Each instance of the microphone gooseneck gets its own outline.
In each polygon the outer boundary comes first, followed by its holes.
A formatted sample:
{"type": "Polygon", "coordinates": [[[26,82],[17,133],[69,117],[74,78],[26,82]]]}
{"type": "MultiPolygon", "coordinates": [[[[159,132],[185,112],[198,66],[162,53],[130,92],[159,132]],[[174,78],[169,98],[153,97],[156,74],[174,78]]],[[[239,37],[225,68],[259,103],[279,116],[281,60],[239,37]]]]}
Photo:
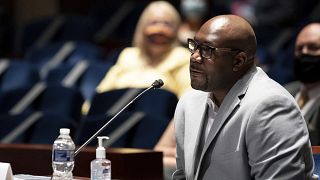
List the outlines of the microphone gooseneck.
{"type": "Polygon", "coordinates": [[[151,89],[156,89],[162,87],[164,84],[162,80],[161,79],[157,79],[159,80],[154,81],[151,86],[140,93],[134,98],[125,106],[116,114],[104,125],[94,134],[82,145],[75,151],[74,156],[74,157],[85,147],[95,138],[113,121],[117,116],[131,104],[138,98],[147,91],[151,89]]]}

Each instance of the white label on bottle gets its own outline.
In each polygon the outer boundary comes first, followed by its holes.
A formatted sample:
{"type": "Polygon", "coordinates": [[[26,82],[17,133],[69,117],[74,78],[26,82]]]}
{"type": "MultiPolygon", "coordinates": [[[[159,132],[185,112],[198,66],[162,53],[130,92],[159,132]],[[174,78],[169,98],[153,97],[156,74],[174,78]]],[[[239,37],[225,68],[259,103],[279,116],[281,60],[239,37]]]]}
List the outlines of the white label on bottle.
{"type": "Polygon", "coordinates": [[[74,159],[74,151],[72,150],[54,150],[54,161],[58,162],[62,162],[73,161],[74,159]]]}

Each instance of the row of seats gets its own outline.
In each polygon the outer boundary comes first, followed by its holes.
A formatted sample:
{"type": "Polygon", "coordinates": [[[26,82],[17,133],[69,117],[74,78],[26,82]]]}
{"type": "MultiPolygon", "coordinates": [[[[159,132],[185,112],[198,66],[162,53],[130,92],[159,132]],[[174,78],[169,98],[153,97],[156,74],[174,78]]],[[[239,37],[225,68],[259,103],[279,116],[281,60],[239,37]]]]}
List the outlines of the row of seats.
{"type": "Polygon", "coordinates": [[[81,92],[86,100],[90,100],[94,92],[95,88],[113,64],[117,58],[119,51],[118,51],[107,57],[103,56],[102,50],[95,46],[88,43],[80,42],[61,42],[39,48],[35,48],[29,51],[24,59],[16,60],[0,60],[0,93],[13,90],[20,88],[32,86],[41,81],[51,84],[63,84],[64,86],[77,87],[81,92]]]}
{"type": "Polygon", "coordinates": [[[101,63],[89,64],[85,61],[75,65],[62,64],[52,69],[47,73],[45,78],[41,78],[40,72],[33,66],[25,62],[12,62],[7,69],[3,73],[0,77],[0,96],[7,96],[14,95],[13,91],[23,91],[23,89],[27,89],[35,85],[40,82],[44,82],[50,85],[63,85],[67,87],[75,87],[79,90],[86,100],[90,100],[95,92],[95,88],[100,82],[103,78],[111,66],[112,65],[99,64],[101,63]]]}
{"type": "MultiPolygon", "coordinates": [[[[122,89],[99,94],[95,92],[96,87],[113,64],[117,58],[119,50],[104,58],[101,49],[84,42],[64,42],[30,49],[23,60],[18,61],[12,60],[8,61],[4,60],[0,61],[0,142],[5,143],[38,143],[51,144],[57,136],[61,127],[70,128],[77,145],[84,143],[90,136],[112,117],[142,89],[122,89]],[[82,116],[81,111],[82,104],[85,100],[93,103],[87,116],[82,116]]],[[[102,134],[111,137],[110,146],[121,147],[152,148],[158,140],[169,122],[172,118],[177,101],[177,97],[173,93],[163,90],[150,90],[142,96],[117,117],[102,134]]],[[[95,141],[89,145],[96,145],[95,141]]]]}
{"type": "MultiPolygon", "coordinates": [[[[26,52],[31,47],[40,46],[47,43],[59,41],[79,40],[114,46],[126,47],[131,44],[132,39],[136,24],[141,13],[149,3],[149,1],[138,1],[116,0],[112,0],[107,2],[102,0],[96,0],[94,1],[83,2],[73,1],[67,2],[61,1],[59,4],[60,13],[53,16],[37,18],[27,22],[22,27],[18,27],[22,33],[20,39],[16,43],[16,51],[26,52]],[[76,12],[79,5],[81,8],[81,12],[76,12]],[[78,4],[76,6],[72,5],[74,3],[78,4]]],[[[171,3],[178,5],[180,1],[172,1],[171,3]]]]}
{"type": "Polygon", "coordinates": [[[81,107],[85,99],[90,102],[95,92],[96,87],[116,60],[117,56],[117,52],[113,54],[109,57],[104,55],[102,49],[88,42],[66,42],[58,42],[29,48],[24,58],[19,60],[0,60],[0,119],[1,127],[0,134],[1,142],[47,143],[51,144],[57,133],[61,127],[68,127],[75,131],[81,119],[81,107]]]}
{"type": "Polygon", "coordinates": [[[64,62],[72,65],[76,63],[80,60],[86,59],[91,62],[103,62],[104,55],[103,50],[99,47],[91,43],[83,41],[63,41],[59,42],[49,43],[39,47],[35,47],[29,48],[25,55],[25,61],[40,66],[51,61],[55,57],[60,57],[62,60],[64,62]]]}
{"type": "MultiPolygon", "coordinates": [[[[74,109],[80,110],[80,105],[82,104],[71,89],[59,87],[49,87],[45,91],[42,97],[42,104],[37,108],[33,106],[18,114],[12,113],[1,113],[0,118],[0,135],[2,143],[31,143],[52,144],[59,132],[59,128],[64,127],[70,128],[75,141],[77,145],[81,145],[116,114],[126,104],[135,96],[144,89],[134,89],[130,88],[126,89],[115,90],[95,95],[92,102],[92,107],[87,116],[83,117],[78,120],[72,113],[74,109]],[[51,97],[45,95],[51,91],[51,97]]],[[[174,110],[177,102],[177,98],[173,93],[160,89],[158,90],[150,90],[141,96],[113,121],[108,126],[101,134],[109,136],[111,140],[109,146],[116,147],[153,148],[173,116],[174,110]]],[[[88,145],[96,145],[96,140],[88,145]]]]}

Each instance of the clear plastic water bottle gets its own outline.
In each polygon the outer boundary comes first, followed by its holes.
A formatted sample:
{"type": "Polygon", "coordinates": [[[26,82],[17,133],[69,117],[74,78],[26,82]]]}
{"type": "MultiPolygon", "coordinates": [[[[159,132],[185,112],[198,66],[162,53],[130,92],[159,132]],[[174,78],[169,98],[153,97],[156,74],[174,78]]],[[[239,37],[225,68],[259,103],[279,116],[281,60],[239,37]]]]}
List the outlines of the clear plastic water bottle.
{"type": "Polygon", "coordinates": [[[61,128],[60,130],[60,134],[56,140],[54,141],[52,155],[53,178],[55,180],[72,180],[73,178],[72,171],[74,167],[74,157],[75,145],[69,134],[70,134],[70,129],[65,128],[61,128]]]}

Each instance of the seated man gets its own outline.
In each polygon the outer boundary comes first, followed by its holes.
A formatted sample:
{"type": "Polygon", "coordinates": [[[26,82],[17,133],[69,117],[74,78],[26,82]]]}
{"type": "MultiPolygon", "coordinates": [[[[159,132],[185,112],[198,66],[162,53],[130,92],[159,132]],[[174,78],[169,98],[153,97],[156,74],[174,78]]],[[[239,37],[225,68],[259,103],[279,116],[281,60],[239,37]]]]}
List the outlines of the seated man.
{"type": "Polygon", "coordinates": [[[300,107],[306,121],[310,135],[310,140],[312,145],[316,146],[320,146],[320,23],[312,23],[303,28],[297,37],[295,47],[294,72],[298,81],[293,82],[285,86],[290,93],[294,96],[300,107]]]}
{"type": "Polygon", "coordinates": [[[250,179],[312,179],[314,165],[307,127],[304,119],[294,98],[280,85],[268,77],[262,69],[256,66],[254,61],[257,44],[255,34],[249,23],[241,17],[233,15],[224,15],[214,17],[203,24],[193,39],[188,40],[189,48],[191,52],[190,65],[190,73],[192,90],[181,97],[176,108],[174,123],[177,146],[177,169],[173,175],[173,179],[190,179],[194,180],[229,179],[245,180],[250,179]]]}

